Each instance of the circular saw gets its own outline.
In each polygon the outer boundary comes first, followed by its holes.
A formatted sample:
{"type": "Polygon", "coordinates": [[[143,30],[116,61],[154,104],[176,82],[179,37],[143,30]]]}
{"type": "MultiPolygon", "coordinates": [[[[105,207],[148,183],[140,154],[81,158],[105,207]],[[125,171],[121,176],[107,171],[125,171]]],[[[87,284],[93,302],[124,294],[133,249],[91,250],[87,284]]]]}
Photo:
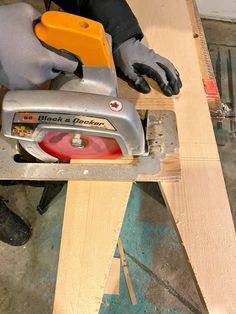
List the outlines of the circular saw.
{"type": "Polygon", "coordinates": [[[136,180],[141,174],[146,175],[160,172],[160,161],[167,155],[175,152],[178,145],[178,140],[175,115],[173,111],[165,110],[143,111],[141,116],[136,110],[133,104],[125,99],[117,98],[117,78],[111,50],[111,40],[100,23],[78,16],[62,12],[49,11],[43,14],[40,21],[33,28],[38,38],[45,47],[67,58],[78,61],[78,67],[74,74],[61,73],[56,79],[52,81],[49,90],[11,91],[5,95],[2,108],[2,136],[0,136],[0,146],[1,174],[5,178],[41,180],[47,179],[66,180],[73,178],[102,179],[127,179],[136,180]],[[117,159],[131,159],[130,163],[118,164],[100,163],[98,168],[95,160],[115,160],[117,159]],[[77,165],[68,164],[75,160],[81,160],[77,165]],[[89,162],[92,158],[96,163],[89,162]],[[36,161],[37,167],[33,165],[36,161]],[[21,162],[19,165],[16,160],[21,162]]]}
{"type": "Polygon", "coordinates": [[[142,155],[145,151],[145,144],[143,128],[139,117],[133,105],[127,101],[116,97],[117,84],[116,79],[116,74],[113,62],[112,54],[108,39],[101,24],[78,16],[61,12],[50,11],[43,14],[40,22],[35,25],[35,33],[44,46],[68,58],[75,58],[78,62],[78,68],[75,75],[61,75],[53,84],[50,91],[25,91],[9,92],[3,102],[3,128],[5,136],[18,139],[21,147],[36,158],[45,162],[53,162],[57,161],[68,162],[73,159],[114,159],[124,156],[142,155]]]}

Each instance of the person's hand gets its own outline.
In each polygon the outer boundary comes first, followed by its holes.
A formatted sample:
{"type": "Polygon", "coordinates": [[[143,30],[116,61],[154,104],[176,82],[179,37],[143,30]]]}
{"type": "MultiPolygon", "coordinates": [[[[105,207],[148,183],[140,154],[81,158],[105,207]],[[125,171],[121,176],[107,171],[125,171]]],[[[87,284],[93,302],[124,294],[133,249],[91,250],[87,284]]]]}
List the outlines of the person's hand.
{"type": "Polygon", "coordinates": [[[182,83],[178,72],[172,63],[167,59],[157,54],[152,50],[148,48],[142,44],[137,40],[135,38],[131,38],[122,44],[114,53],[114,60],[117,67],[124,73],[126,77],[131,80],[135,87],[139,92],[146,93],[150,93],[150,87],[147,82],[142,75],[145,75],[155,80],[160,87],[163,92],[166,96],[170,96],[179,94],[182,83]]]}
{"type": "Polygon", "coordinates": [[[42,45],[35,35],[33,27],[34,21],[40,18],[40,13],[34,9],[31,5],[24,3],[15,3],[17,4],[5,5],[0,6],[0,84],[10,89],[28,89],[37,87],[46,81],[57,77],[61,71],[73,73],[77,67],[78,63],[67,59],[43,47],[42,45]]]}

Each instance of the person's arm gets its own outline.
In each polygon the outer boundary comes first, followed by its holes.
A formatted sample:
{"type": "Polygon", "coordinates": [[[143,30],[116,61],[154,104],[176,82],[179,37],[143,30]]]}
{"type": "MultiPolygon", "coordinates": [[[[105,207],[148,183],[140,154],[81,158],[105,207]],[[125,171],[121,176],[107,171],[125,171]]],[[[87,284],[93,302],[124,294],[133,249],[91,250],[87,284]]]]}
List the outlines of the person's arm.
{"type": "Polygon", "coordinates": [[[125,0],[54,0],[59,6],[67,12],[75,14],[86,17],[99,22],[103,24],[106,32],[112,36],[113,46],[114,51],[124,42],[129,39],[133,37],[140,40],[143,38],[143,34],[136,18],[125,0]]]}
{"type": "Polygon", "coordinates": [[[83,16],[97,21],[103,24],[105,31],[112,36],[113,44],[113,53],[115,64],[132,83],[137,90],[143,93],[147,93],[151,90],[149,85],[143,76],[145,75],[156,81],[165,95],[170,96],[179,94],[182,84],[178,72],[169,60],[159,55],[152,50],[141,44],[141,40],[143,35],[137,20],[132,11],[125,0],[54,0],[54,2],[61,6],[65,11],[83,16]]]}

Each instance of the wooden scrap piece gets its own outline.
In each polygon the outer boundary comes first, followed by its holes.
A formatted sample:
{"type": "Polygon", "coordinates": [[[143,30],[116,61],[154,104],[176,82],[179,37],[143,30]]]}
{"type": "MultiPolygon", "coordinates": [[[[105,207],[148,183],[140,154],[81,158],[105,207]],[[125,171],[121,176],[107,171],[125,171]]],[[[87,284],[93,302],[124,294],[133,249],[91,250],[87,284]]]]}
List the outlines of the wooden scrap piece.
{"type": "Polygon", "coordinates": [[[125,279],[129,294],[131,301],[131,302],[133,305],[137,304],[137,302],[135,294],[132,283],[129,273],[124,251],[123,246],[123,245],[120,237],[118,240],[118,248],[121,259],[121,262],[124,273],[125,279]]]}
{"type": "Polygon", "coordinates": [[[120,291],[120,284],[119,286],[120,280],[120,258],[113,258],[111,266],[108,277],[104,291],[104,294],[113,295],[119,295],[120,291]]]}

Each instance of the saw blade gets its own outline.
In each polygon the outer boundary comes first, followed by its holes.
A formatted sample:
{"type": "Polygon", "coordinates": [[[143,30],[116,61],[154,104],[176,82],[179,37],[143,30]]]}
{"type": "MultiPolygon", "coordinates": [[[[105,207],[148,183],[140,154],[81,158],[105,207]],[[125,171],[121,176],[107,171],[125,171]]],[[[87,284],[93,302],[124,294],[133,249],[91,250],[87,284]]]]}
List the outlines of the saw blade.
{"type": "Polygon", "coordinates": [[[67,133],[59,132],[48,132],[44,138],[39,144],[40,148],[46,152],[50,155],[56,158],[61,161],[68,162],[72,159],[116,159],[122,156],[122,152],[117,142],[112,138],[101,137],[92,135],[84,134],[67,133]]]}

